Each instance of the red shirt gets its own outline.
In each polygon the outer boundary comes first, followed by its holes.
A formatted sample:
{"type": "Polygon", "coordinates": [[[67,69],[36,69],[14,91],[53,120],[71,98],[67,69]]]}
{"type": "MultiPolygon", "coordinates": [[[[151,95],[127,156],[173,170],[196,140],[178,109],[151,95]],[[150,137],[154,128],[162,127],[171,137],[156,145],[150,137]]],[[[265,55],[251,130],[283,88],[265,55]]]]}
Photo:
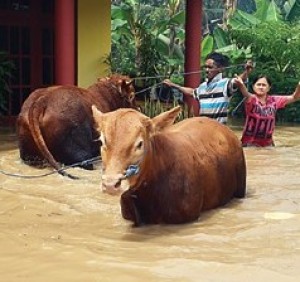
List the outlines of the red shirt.
{"type": "Polygon", "coordinates": [[[247,99],[245,103],[246,119],[243,131],[242,140],[243,145],[265,146],[269,146],[273,145],[273,141],[272,137],[275,127],[275,118],[277,110],[286,106],[287,100],[287,96],[267,96],[267,100],[265,105],[263,105],[254,94],[251,98],[247,99]]]}

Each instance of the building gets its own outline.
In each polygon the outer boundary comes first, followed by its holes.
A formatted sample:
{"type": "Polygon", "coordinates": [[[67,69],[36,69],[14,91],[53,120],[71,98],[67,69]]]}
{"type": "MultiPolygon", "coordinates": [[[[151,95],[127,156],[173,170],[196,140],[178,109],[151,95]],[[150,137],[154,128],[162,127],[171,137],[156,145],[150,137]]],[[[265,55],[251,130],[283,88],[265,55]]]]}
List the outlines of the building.
{"type": "Polygon", "coordinates": [[[0,50],[7,52],[16,66],[11,83],[12,93],[7,97],[9,102],[6,115],[15,116],[19,113],[22,103],[35,88],[56,84],[76,84],[85,87],[96,81],[97,77],[104,75],[109,71],[103,61],[110,52],[110,14],[111,0],[0,0],[0,50]]]}
{"type": "MultiPolygon", "coordinates": [[[[74,84],[82,87],[86,87],[96,81],[98,77],[105,75],[110,72],[104,61],[109,54],[111,45],[111,28],[110,24],[111,0],[0,0],[0,51],[5,51],[13,61],[16,67],[13,77],[10,83],[12,91],[7,98],[8,102],[6,116],[11,117],[17,116],[24,101],[33,90],[37,88],[55,84],[74,84]]],[[[195,56],[199,57],[200,53],[201,27],[201,18],[202,0],[186,0],[187,12],[186,37],[186,55],[185,72],[189,73],[200,69],[199,60],[194,60],[195,56]]],[[[196,87],[200,81],[200,74],[193,74],[185,77],[185,84],[196,87]]],[[[186,101],[191,105],[194,101],[186,101]]]]}

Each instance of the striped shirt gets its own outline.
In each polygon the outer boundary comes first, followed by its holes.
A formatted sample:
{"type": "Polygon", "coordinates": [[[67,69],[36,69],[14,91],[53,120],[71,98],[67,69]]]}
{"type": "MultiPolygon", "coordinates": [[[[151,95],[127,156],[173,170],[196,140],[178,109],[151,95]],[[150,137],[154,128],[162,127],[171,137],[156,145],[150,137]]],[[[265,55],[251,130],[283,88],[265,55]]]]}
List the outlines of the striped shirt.
{"type": "Polygon", "coordinates": [[[228,78],[223,78],[221,73],[217,74],[210,82],[205,82],[201,83],[199,87],[195,89],[195,94],[200,104],[200,116],[206,116],[215,119],[221,123],[227,123],[227,118],[228,110],[230,99],[234,91],[237,91],[233,87],[232,80],[228,78]]]}

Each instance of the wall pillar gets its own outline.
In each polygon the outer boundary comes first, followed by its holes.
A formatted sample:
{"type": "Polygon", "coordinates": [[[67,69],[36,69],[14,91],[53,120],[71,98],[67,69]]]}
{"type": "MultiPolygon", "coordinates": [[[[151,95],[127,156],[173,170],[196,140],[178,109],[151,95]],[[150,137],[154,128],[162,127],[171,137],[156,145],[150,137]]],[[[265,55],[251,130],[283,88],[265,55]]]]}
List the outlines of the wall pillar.
{"type": "Polygon", "coordinates": [[[76,50],[75,41],[75,0],[55,0],[55,12],[54,19],[55,23],[54,36],[54,64],[55,84],[64,85],[68,84],[73,86],[75,83],[75,48],[76,50]]]}
{"type": "MultiPolygon", "coordinates": [[[[201,79],[200,68],[201,49],[202,29],[202,8],[203,0],[186,0],[186,23],[185,28],[186,32],[185,45],[185,73],[186,73],[184,82],[185,86],[196,88],[200,83],[201,79]]],[[[192,109],[194,115],[197,116],[199,115],[199,104],[194,98],[185,97],[185,101],[191,111],[192,109]]]]}
{"type": "Polygon", "coordinates": [[[105,62],[111,51],[111,0],[77,0],[77,7],[78,11],[77,16],[77,84],[81,87],[87,87],[96,82],[99,77],[107,76],[110,72],[109,65],[105,62]]]}

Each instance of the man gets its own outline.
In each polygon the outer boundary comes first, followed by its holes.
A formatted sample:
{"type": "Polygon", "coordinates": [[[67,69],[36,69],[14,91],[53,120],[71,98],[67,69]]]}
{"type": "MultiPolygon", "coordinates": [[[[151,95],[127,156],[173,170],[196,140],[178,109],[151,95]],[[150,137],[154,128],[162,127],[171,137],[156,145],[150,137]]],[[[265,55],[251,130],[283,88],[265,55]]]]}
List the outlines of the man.
{"type": "MultiPolygon", "coordinates": [[[[229,65],[229,58],[219,53],[214,52],[208,55],[205,62],[206,81],[200,84],[198,88],[183,87],[170,81],[169,79],[164,80],[164,83],[169,86],[177,88],[185,95],[192,96],[200,102],[200,116],[205,116],[216,119],[218,121],[225,124],[227,123],[228,108],[230,100],[233,94],[237,89],[234,83],[235,79],[223,78],[222,73],[223,69],[229,65]]],[[[245,81],[253,68],[250,60],[245,64],[245,69],[243,73],[239,75],[245,81]]]]}

